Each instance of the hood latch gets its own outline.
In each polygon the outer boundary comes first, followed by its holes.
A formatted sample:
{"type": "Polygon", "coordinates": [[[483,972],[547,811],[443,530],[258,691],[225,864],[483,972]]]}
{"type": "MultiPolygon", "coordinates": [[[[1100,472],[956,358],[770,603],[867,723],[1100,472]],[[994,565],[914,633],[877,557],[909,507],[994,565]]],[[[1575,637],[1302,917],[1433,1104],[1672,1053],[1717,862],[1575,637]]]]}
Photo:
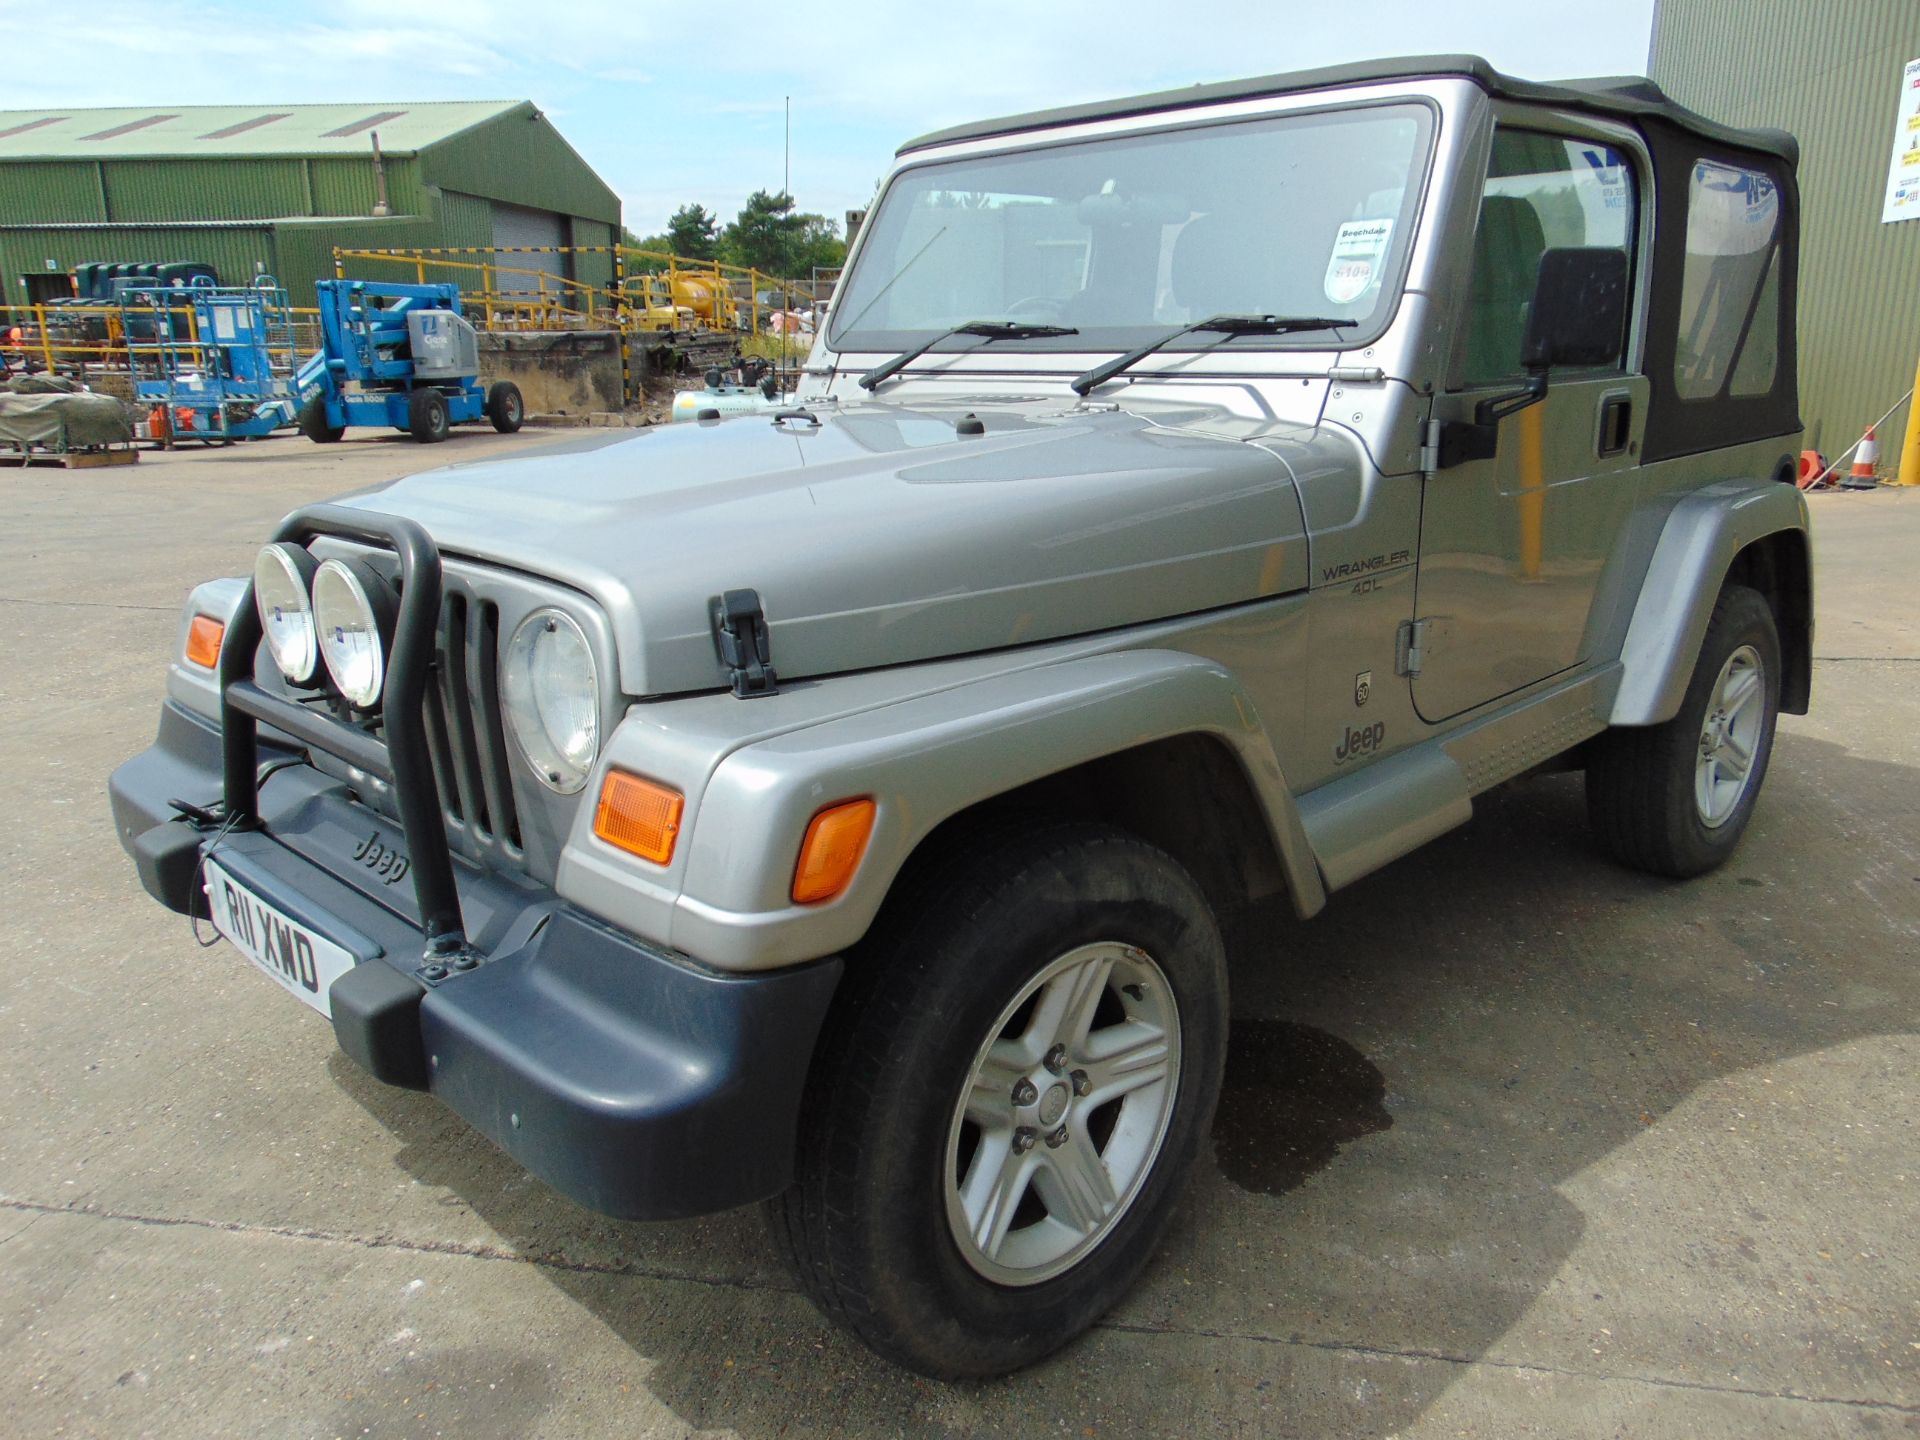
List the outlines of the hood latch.
{"type": "Polygon", "coordinates": [[[777,694],[777,674],[771,663],[769,632],[759,594],[753,589],[729,590],[709,601],[710,618],[719,660],[729,671],[733,695],[737,698],[755,698],[777,694]]]}

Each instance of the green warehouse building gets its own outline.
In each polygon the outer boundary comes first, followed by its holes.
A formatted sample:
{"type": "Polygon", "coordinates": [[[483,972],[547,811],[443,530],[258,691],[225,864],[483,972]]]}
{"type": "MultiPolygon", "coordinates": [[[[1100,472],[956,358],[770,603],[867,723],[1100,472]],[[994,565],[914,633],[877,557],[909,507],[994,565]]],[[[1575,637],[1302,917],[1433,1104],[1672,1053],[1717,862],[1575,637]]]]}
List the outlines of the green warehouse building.
{"type": "MultiPolygon", "coordinates": [[[[1798,137],[1802,151],[1799,178],[1802,221],[1798,304],[1800,395],[1809,443],[1836,458],[1912,386],[1920,353],[1920,0],[1657,0],[1649,71],[1671,97],[1722,122],[1787,129],[1798,137]]],[[[1882,474],[1897,465],[1909,407],[1899,404],[1879,432],[1882,474]]]]}
{"type": "MultiPolygon", "coordinates": [[[[17,305],[71,293],[69,273],[82,262],[206,262],[227,285],[271,274],[287,287],[295,304],[313,304],[313,281],[334,275],[333,250],[426,247],[611,246],[620,236],[620,200],[531,103],[523,101],[313,105],[191,106],[0,111],[0,302],[17,305]]],[[[610,255],[515,256],[511,263],[603,288],[612,280],[610,255]]],[[[413,279],[411,268],[363,263],[350,272],[383,279],[413,279]]],[[[496,289],[532,289],[536,276],[506,276],[496,289]]],[[[427,278],[463,280],[459,273],[441,269],[427,278]]]]}

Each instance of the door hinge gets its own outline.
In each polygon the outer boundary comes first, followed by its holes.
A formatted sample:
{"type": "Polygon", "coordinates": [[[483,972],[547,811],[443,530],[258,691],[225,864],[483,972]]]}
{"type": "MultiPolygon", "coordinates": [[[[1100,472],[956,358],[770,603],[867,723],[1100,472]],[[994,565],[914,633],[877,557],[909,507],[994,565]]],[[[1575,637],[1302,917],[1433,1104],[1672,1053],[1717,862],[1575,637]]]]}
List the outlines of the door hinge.
{"type": "Polygon", "coordinates": [[[1422,442],[1419,452],[1418,463],[1420,472],[1424,475],[1434,475],[1440,468],[1440,451],[1442,424],[1441,420],[1429,418],[1422,428],[1422,442]]]}
{"type": "Polygon", "coordinates": [[[1421,473],[1427,477],[1466,462],[1496,458],[1498,445],[1498,424],[1483,424],[1473,421],[1428,419],[1423,426],[1419,462],[1421,473]]]}
{"type": "Polygon", "coordinates": [[[755,698],[777,694],[777,674],[771,663],[770,636],[760,597],[755,589],[730,590],[708,602],[718,658],[728,670],[733,694],[738,698],[755,698]]]}
{"type": "Polygon", "coordinates": [[[1395,671],[1397,675],[1411,678],[1420,675],[1431,627],[1430,619],[1402,621],[1397,633],[1395,671]]]}

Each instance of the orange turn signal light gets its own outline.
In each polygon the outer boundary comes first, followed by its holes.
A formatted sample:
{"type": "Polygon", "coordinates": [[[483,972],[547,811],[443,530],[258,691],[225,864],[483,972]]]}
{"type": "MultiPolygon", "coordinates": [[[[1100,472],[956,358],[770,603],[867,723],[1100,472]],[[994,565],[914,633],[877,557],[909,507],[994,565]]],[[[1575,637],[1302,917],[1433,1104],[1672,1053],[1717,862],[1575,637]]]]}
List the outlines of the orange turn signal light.
{"type": "Polygon", "coordinates": [[[185,649],[185,660],[203,669],[212,670],[217,668],[225,627],[223,622],[211,616],[202,614],[194,616],[189,627],[185,649]]]}
{"type": "Polygon", "coordinates": [[[595,813],[594,833],[607,843],[660,866],[670,863],[680,829],[685,797],[673,789],[623,771],[609,770],[603,783],[595,813]]]}
{"type": "Polygon", "coordinates": [[[811,820],[802,843],[790,895],[797,904],[816,904],[836,898],[848,887],[863,857],[876,816],[875,802],[866,798],[833,805],[818,812],[811,820]]]}

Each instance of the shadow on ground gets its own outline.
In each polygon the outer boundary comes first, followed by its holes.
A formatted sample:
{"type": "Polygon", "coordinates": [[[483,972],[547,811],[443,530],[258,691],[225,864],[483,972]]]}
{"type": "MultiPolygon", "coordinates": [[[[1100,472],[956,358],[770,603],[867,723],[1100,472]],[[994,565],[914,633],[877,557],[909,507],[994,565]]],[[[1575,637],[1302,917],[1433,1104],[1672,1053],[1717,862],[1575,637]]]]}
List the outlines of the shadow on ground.
{"type": "Polygon", "coordinates": [[[669,1228],[623,1225],[570,1209],[426,1097],[381,1088],[336,1056],[335,1080],[396,1136],[400,1163],[423,1183],[446,1187],[635,1351],[635,1379],[695,1430],[825,1430],[855,1436],[993,1429],[1098,1434],[1191,1432],[1213,1413],[1261,1411],[1257,1429],[1291,1434],[1292,1402],[1313,1375],[1317,1433],[1388,1435],[1416,1422],[1467,1362],[1483,1356],[1544,1291],[1582,1236],[1583,1216],[1555,1187],[1646,1131],[1702,1085],[1734,1072],[1870,1035],[1913,1029],[1920,984],[1890,945],[1847,948],[1810,898],[1869,872],[1912,883],[1910,769],[1861,760],[1828,743],[1785,733],[1753,831],[1728,868],[1683,886],[1613,868],[1591,849],[1578,776],[1541,777],[1481,798],[1473,823],[1342,894],[1309,925],[1274,906],[1251,918],[1234,975],[1236,1040],[1215,1138],[1215,1169],[1198,1177],[1173,1237],[1137,1291],[1094,1335],[1033,1370],[991,1385],[943,1386],[901,1374],[836,1333],[793,1292],[751,1213],[669,1228]],[[1441,1362],[1373,1365],[1346,1395],[1326,1385],[1327,1354],[1348,1349],[1441,1362]],[[1120,1387],[1128,1409],[1112,1412],[1098,1379],[1103,1366],[1154,1366],[1154,1383],[1120,1387]],[[1223,1343],[1251,1347],[1233,1363],[1259,1394],[1205,1398],[1221,1381],[1223,1343]],[[1813,845],[1806,837],[1846,832],[1847,848],[1813,845]],[[1841,986],[1880,1000],[1836,1005],[1841,986]]]}

